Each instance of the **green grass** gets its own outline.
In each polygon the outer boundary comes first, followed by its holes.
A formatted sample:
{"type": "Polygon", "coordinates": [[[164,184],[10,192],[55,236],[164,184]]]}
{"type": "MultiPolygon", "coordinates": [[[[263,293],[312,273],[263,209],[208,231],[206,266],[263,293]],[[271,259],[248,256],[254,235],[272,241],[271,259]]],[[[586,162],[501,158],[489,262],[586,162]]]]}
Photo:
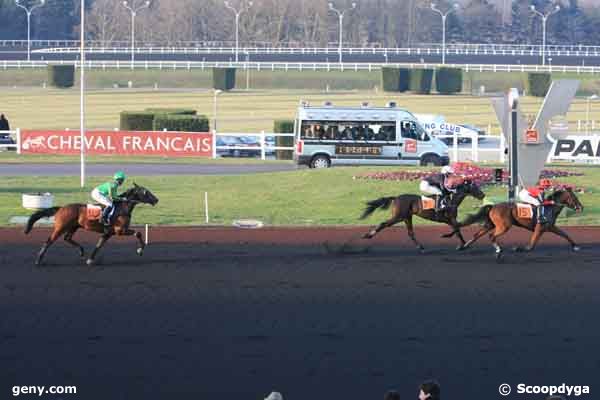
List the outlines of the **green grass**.
{"type": "MultiPolygon", "coordinates": [[[[125,157],[121,156],[110,156],[86,156],[86,163],[91,164],[101,164],[105,163],[120,164],[149,164],[153,163],[170,164],[225,164],[229,165],[270,164],[276,163],[281,164],[291,163],[293,161],[281,160],[262,160],[255,158],[244,158],[222,157],[216,159],[197,157],[168,157],[146,156],[125,157]]],[[[48,164],[77,163],[81,162],[79,156],[43,155],[20,155],[8,151],[0,153],[0,164],[48,164]]]]}
{"type": "MultiPolygon", "coordinates": [[[[448,122],[474,124],[487,128],[488,124],[492,124],[492,133],[499,134],[497,120],[489,98],[463,95],[450,96],[432,95],[395,94],[370,91],[326,92],[310,90],[273,90],[269,91],[233,91],[219,95],[218,129],[227,132],[272,132],[274,119],[293,119],[300,100],[307,100],[313,104],[321,104],[328,99],[336,105],[358,106],[363,100],[381,106],[392,100],[415,113],[438,113],[444,115],[448,122]]],[[[213,117],[213,93],[207,90],[162,91],[132,89],[92,90],[86,94],[86,126],[90,129],[112,129],[119,126],[119,113],[124,110],[141,110],[152,107],[192,108],[209,117],[212,127],[213,117]]],[[[0,91],[0,103],[13,128],[32,129],[77,129],[79,125],[79,94],[77,90],[33,89],[7,89],[0,91]]],[[[586,99],[575,99],[566,118],[573,123],[586,118],[586,99]]],[[[523,97],[521,105],[526,117],[534,117],[542,102],[541,98],[523,97]]],[[[592,104],[590,118],[600,121],[600,106],[592,104]]]]}
{"type": "MultiPolygon", "coordinates": [[[[365,222],[358,219],[365,201],[402,193],[418,193],[418,182],[402,182],[363,180],[353,180],[354,175],[365,172],[398,170],[400,168],[376,167],[336,168],[325,170],[302,170],[287,172],[238,176],[203,176],[135,177],[136,182],[149,188],[161,199],[157,207],[143,206],[135,213],[134,223],[196,225],[204,223],[203,199],[205,191],[209,193],[209,207],[210,223],[229,225],[233,220],[243,218],[256,218],[270,225],[349,225],[378,223],[389,215],[389,211],[377,212],[365,222]]],[[[89,190],[101,181],[97,179],[91,180],[83,191],[78,187],[79,177],[3,177],[0,181],[0,225],[7,225],[10,217],[17,215],[27,215],[28,211],[21,208],[21,193],[50,191],[55,194],[57,206],[72,202],[89,202],[89,190]]],[[[586,209],[584,213],[561,218],[560,224],[583,225],[600,224],[600,168],[570,168],[577,171],[583,171],[586,176],[567,178],[559,181],[572,183],[586,188],[586,193],[579,196],[586,209]]],[[[480,203],[470,198],[463,204],[462,214],[473,212],[480,203]]],[[[504,197],[506,188],[486,187],[485,192],[491,197],[504,197]]],[[[418,218],[416,223],[428,223],[418,218]]]]}

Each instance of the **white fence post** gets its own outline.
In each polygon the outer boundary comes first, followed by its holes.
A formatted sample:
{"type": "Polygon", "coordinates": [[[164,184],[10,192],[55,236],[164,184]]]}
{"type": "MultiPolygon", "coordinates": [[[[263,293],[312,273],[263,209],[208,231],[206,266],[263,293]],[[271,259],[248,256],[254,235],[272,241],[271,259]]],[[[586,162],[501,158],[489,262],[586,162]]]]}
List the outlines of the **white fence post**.
{"type": "Polygon", "coordinates": [[[209,222],[208,205],[208,192],[205,192],[205,197],[204,201],[205,205],[205,219],[207,225],[209,222]]]}
{"type": "Polygon", "coordinates": [[[454,130],[453,135],[453,160],[454,162],[458,162],[458,141],[457,134],[456,130],[454,130]]]}
{"type": "Polygon", "coordinates": [[[472,132],[471,135],[471,151],[471,157],[473,162],[477,162],[479,161],[478,156],[478,133],[476,132],[472,132]]]}
{"type": "Polygon", "coordinates": [[[20,128],[17,128],[16,131],[16,146],[17,146],[16,150],[17,154],[21,155],[21,132],[20,128]]]}
{"type": "Polygon", "coordinates": [[[506,147],[504,135],[501,132],[500,138],[499,157],[501,163],[504,163],[506,159],[505,156],[505,147],[506,147]]]}
{"type": "Polygon", "coordinates": [[[217,139],[216,130],[213,129],[212,132],[212,144],[213,142],[212,151],[212,158],[215,159],[217,158],[217,139]]]}
{"type": "Polygon", "coordinates": [[[266,143],[265,138],[265,134],[264,130],[262,130],[260,136],[261,155],[261,160],[265,160],[266,158],[266,148],[265,150],[266,143]]]}

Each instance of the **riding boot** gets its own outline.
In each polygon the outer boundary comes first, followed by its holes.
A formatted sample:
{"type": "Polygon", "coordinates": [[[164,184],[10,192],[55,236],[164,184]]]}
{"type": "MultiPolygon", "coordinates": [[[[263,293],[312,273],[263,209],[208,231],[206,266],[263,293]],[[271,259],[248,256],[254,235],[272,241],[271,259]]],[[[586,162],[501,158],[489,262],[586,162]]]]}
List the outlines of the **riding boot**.
{"type": "Polygon", "coordinates": [[[546,217],[546,212],[544,205],[540,205],[538,208],[538,222],[542,225],[544,225],[548,223],[548,221],[546,217]]]}
{"type": "Polygon", "coordinates": [[[109,226],[111,225],[110,216],[112,212],[112,208],[115,206],[107,206],[103,211],[102,215],[102,219],[101,221],[105,226],[109,226]]]}
{"type": "Polygon", "coordinates": [[[446,208],[446,199],[444,195],[440,195],[436,197],[436,211],[440,211],[446,208]]]}

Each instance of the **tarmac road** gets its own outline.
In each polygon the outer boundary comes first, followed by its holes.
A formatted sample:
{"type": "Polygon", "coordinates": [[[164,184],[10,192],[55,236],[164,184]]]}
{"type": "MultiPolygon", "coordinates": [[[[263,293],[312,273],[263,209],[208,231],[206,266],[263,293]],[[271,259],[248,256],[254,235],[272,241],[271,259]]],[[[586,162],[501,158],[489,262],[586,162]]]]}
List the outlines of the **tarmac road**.
{"type": "MultiPolygon", "coordinates": [[[[185,234],[170,230],[164,232],[167,242],[153,241],[142,258],[135,256],[133,240],[117,238],[104,247],[102,265],[91,269],[79,261],[75,250],[60,242],[49,250],[47,266],[39,270],[31,265],[45,232],[34,231],[34,238],[6,230],[0,258],[0,398],[11,398],[11,385],[77,385],[79,394],[60,399],[106,400],[157,399],[262,399],[272,390],[282,391],[286,400],[321,399],[379,399],[387,389],[397,389],[405,399],[416,399],[416,385],[432,376],[441,382],[444,399],[502,399],[497,388],[503,382],[513,385],[511,400],[543,400],[545,395],[514,395],[518,383],[533,385],[590,385],[592,394],[600,390],[600,346],[600,323],[596,315],[600,307],[597,232],[590,229],[572,233],[591,243],[575,256],[560,242],[545,242],[534,254],[507,254],[504,264],[494,263],[491,246],[486,241],[468,253],[458,253],[439,239],[439,230],[431,231],[428,254],[420,255],[408,242],[402,229],[389,230],[364,254],[334,255],[313,244],[269,244],[269,240],[285,242],[286,231],[267,233],[265,243],[210,243],[211,230],[198,228],[185,234]]],[[[333,239],[353,232],[313,230],[333,239]]],[[[88,249],[93,238],[82,235],[88,249]]],[[[420,237],[426,236],[426,228],[418,228],[420,237]]],[[[592,400],[596,395],[576,398],[592,400]]]]}

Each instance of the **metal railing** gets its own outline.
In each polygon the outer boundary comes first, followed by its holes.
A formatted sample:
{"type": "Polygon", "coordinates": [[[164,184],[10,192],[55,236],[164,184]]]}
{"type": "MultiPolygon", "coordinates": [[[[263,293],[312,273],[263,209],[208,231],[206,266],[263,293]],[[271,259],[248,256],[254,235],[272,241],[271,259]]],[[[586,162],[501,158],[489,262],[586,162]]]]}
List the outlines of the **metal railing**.
{"type": "MultiPolygon", "coordinates": [[[[255,70],[313,71],[376,71],[384,67],[400,67],[415,69],[427,69],[443,67],[461,68],[468,72],[472,71],[483,72],[546,72],[569,73],[600,73],[600,66],[528,65],[520,64],[516,65],[506,64],[464,64],[414,63],[400,63],[320,62],[248,62],[218,61],[134,61],[136,62],[113,60],[108,61],[102,60],[85,60],[85,67],[91,69],[166,69],[174,70],[179,69],[188,69],[235,68],[255,70]]],[[[0,69],[17,68],[45,68],[49,65],[74,65],[79,68],[79,61],[58,61],[36,60],[29,61],[11,60],[2,60],[0,64],[0,69]]]]}
{"type": "Polygon", "coordinates": [[[264,130],[259,133],[224,133],[213,131],[212,130],[213,138],[213,158],[217,158],[219,154],[219,150],[227,150],[253,152],[257,152],[262,160],[265,160],[268,152],[272,152],[279,150],[293,151],[295,150],[294,146],[274,146],[266,142],[266,137],[295,137],[295,134],[291,133],[266,133],[264,130]],[[232,145],[217,145],[219,136],[224,137],[257,137],[257,142],[242,146],[232,145]]]}
{"type": "Polygon", "coordinates": [[[18,127],[16,130],[6,131],[0,131],[0,137],[7,137],[5,136],[11,137],[14,143],[8,143],[4,144],[0,143],[0,151],[7,150],[14,150],[17,154],[21,154],[21,139],[20,130],[18,127]]]}
{"type": "MultiPolygon", "coordinates": [[[[542,52],[542,46],[519,46],[515,45],[489,46],[481,47],[477,45],[453,46],[446,47],[446,55],[503,56],[541,56],[545,53],[547,57],[557,56],[576,57],[600,57],[600,46],[585,46],[572,48],[567,46],[547,46],[546,51],[542,52]]],[[[342,54],[349,55],[380,55],[384,56],[395,55],[411,56],[430,55],[441,55],[443,50],[440,46],[432,45],[428,47],[415,47],[395,48],[373,47],[347,47],[342,49],[342,54]]],[[[235,54],[237,48],[230,46],[138,46],[135,50],[135,54],[183,54],[187,55],[200,54],[235,54]]],[[[238,50],[240,54],[257,55],[281,54],[290,55],[339,55],[339,48],[333,47],[266,47],[240,47],[238,50]]],[[[93,54],[131,54],[131,47],[121,46],[109,46],[93,44],[86,48],[86,53],[93,54]]],[[[33,53],[56,54],[76,54],[80,51],[79,47],[49,47],[34,50],[33,53]]]]}

